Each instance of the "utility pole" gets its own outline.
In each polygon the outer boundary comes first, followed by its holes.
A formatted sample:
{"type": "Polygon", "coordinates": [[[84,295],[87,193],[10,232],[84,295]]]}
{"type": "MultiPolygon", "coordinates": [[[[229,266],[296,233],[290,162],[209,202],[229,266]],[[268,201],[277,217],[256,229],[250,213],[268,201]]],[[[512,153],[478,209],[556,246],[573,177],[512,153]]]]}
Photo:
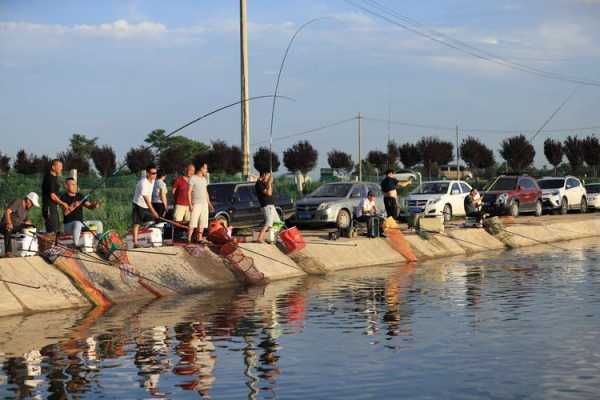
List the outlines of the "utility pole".
{"type": "Polygon", "coordinates": [[[457,175],[457,179],[459,180],[461,179],[460,162],[460,154],[459,139],[459,135],[458,124],[456,127],[456,159],[457,175]]]}
{"type": "Polygon", "coordinates": [[[247,13],[246,0],[240,0],[240,47],[241,77],[241,139],[242,161],[242,176],[244,180],[248,180],[250,173],[250,155],[249,122],[250,113],[248,97],[249,99],[248,56],[247,29],[247,13]]]}
{"type": "Polygon", "coordinates": [[[362,155],[361,148],[361,121],[362,117],[360,112],[359,112],[357,117],[358,125],[358,154],[359,174],[359,181],[362,181],[362,158],[361,153],[362,155]]]}

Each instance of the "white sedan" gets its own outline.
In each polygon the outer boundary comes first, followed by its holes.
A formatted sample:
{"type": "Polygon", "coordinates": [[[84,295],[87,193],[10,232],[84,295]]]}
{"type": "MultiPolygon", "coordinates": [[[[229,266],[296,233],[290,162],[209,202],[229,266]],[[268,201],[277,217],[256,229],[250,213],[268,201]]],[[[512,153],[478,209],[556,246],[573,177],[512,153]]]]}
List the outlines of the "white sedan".
{"type": "Polygon", "coordinates": [[[585,185],[586,191],[587,191],[587,195],[588,207],[593,209],[600,210],[600,183],[597,183],[593,184],[589,184],[585,185]]]}
{"type": "Polygon", "coordinates": [[[446,181],[435,181],[425,182],[417,188],[408,196],[407,203],[410,213],[415,214],[422,213],[427,216],[436,216],[443,215],[445,220],[448,221],[454,216],[465,216],[464,200],[472,188],[469,184],[463,181],[452,180],[446,181]]]}

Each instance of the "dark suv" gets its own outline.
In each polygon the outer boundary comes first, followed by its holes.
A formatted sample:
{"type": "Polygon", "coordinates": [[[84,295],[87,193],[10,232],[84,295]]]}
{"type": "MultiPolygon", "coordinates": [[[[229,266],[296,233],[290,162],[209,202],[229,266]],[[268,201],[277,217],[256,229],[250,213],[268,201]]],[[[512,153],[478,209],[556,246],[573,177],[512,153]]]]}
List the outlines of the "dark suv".
{"type": "Polygon", "coordinates": [[[495,179],[483,195],[483,211],[495,215],[510,215],[515,217],[524,212],[531,212],[538,216],[542,216],[542,193],[535,179],[529,176],[517,175],[501,175],[495,179]]]}
{"type": "MultiPolygon", "coordinates": [[[[257,226],[261,224],[264,220],[262,211],[255,190],[255,183],[237,183],[218,183],[208,185],[208,190],[211,201],[215,209],[210,215],[210,219],[218,219],[224,221],[228,226],[231,225],[237,228],[257,226]]],[[[274,194],[275,205],[280,218],[284,221],[290,218],[294,212],[294,205],[291,198],[274,194]]]]}

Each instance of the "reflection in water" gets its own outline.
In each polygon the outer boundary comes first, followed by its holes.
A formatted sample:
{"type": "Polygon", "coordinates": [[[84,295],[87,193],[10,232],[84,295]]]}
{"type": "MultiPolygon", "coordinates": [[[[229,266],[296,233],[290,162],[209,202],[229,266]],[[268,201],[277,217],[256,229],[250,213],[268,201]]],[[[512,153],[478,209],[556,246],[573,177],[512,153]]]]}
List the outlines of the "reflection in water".
{"type": "Polygon", "coordinates": [[[387,397],[436,398],[493,397],[563,398],[566,393],[578,398],[593,398],[600,390],[600,322],[600,248],[592,242],[583,242],[571,253],[534,249],[421,264],[338,272],[335,276],[322,278],[312,277],[275,283],[266,287],[214,292],[147,303],[118,306],[108,310],[73,311],[0,320],[0,397],[10,399],[35,398],[248,398],[383,398],[387,397]]]}

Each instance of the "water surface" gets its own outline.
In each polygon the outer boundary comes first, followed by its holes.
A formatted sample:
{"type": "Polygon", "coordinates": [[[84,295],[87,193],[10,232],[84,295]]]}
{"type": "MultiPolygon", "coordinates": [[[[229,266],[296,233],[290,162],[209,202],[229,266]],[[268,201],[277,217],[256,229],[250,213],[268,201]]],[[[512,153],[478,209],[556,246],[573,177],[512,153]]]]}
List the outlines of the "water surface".
{"type": "Polygon", "coordinates": [[[116,399],[179,398],[251,399],[366,398],[467,399],[471,398],[596,399],[600,392],[600,246],[595,239],[559,245],[569,250],[543,247],[412,265],[347,271],[323,278],[312,277],[275,283],[266,287],[214,292],[119,306],[103,313],[96,309],[0,318],[0,398],[99,398],[116,399]]]}

